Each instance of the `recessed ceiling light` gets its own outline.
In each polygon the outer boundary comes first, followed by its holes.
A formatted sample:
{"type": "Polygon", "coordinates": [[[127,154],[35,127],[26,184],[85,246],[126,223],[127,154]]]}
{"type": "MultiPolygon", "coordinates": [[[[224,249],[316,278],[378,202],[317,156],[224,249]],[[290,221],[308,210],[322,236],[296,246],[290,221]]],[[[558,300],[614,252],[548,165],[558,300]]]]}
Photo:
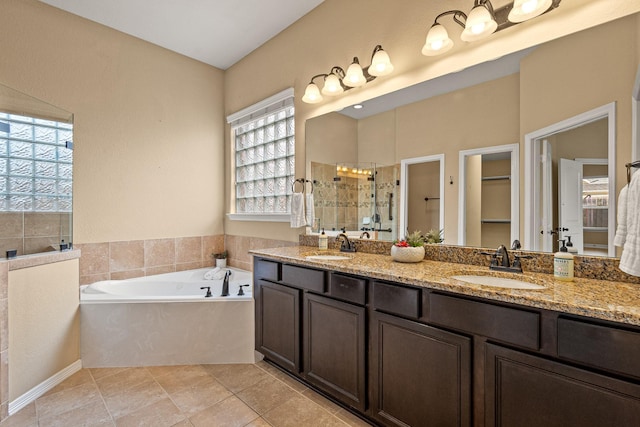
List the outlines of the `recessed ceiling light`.
{"type": "Polygon", "coordinates": [[[363,105],[361,104],[356,104],[352,107],[355,109],[362,109],[363,107],[363,105]]]}

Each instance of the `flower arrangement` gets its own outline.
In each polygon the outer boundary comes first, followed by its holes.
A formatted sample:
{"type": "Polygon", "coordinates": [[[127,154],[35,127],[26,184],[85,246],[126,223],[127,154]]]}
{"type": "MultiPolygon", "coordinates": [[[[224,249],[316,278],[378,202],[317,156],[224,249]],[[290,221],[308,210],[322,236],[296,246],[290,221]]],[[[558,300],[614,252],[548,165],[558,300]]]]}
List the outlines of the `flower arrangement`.
{"type": "Polygon", "coordinates": [[[228,251],[225,250],[219,253],[212,253],[211,256],[215,259],[226,259],[228,256],[228,251]]]}
{"type": "Polygon", "coordinates": [[[394,241],[394,246],[401,247],[418,247],[422,246],[425,242],[425,237],[423,237],[421,231],[414,231],[413,233],[407,234],[405,238],[401,240],[394,241]]]}
{"type": "Polygon", "coordinates": [[[444,239],[443,240],[442,233],[443,235],[443,230],[437,230],[431,229],[430,231],[425,234],[424,239],[425,243],[430,244],[435,244],[442,243],[444,239]]]}

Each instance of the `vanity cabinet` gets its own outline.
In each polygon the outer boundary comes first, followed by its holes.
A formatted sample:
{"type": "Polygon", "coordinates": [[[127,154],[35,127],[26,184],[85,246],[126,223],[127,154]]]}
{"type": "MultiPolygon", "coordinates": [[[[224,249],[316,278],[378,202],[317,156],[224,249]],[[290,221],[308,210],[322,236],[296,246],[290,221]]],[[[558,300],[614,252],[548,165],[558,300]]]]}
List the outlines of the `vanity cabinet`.
{"type": "Polygon", "coordinates": [[[446,331],[413,321],[382,313],[374,312],[371,317],[371,341],[372,412],[375,418],[385,425],[394,426],[471,426],[471,338],[446,331]]]}
{"type": "Polygon", "coordinates": [[[577,426],[637,426],[640,419],[640,385],[547,359],[491,344],[486,344],[486,377],[485,388],[486,426],[516,426],[520,427],[537,426],[554,427],[577,426]]]}

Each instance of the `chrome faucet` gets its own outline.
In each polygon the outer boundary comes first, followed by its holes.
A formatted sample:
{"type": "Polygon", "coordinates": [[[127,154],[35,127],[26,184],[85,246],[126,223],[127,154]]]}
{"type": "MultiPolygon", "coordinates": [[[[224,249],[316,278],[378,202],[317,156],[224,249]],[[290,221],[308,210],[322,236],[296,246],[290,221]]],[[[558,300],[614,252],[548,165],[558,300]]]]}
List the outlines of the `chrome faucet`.
{"type": "Polygon", "coordinates": [[[222,287],[222,291],[221,295],[222,297],[229,296],[229,278],[231,274],[232,274],[230,270],[227,270],[224,277],[222,287]]]}
{"type": "Polygon", "coordinates": [[[338,235],[337,239],[343,238],[343,240],[340,249],[341,252],[354,252],[357,250],[356,249],[352,242],[349,240],[347,235],[343,233],[342,233],[338,235]]]}

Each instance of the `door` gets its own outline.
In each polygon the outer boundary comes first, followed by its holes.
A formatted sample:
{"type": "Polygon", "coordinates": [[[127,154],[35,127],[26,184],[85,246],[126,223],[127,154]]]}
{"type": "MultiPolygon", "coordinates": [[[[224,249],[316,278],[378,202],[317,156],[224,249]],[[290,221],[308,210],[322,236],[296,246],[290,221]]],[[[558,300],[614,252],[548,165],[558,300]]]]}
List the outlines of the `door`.
{"type": "Polygon", "coordinates": [[[256,309],[256,350],[283,368],[297,374],[300,373],[300,290],[258,279],[255,289],[256,309]]]}
{"type": "Polygon", "coordinates": [[[567,236],[571,236],[571,241],[580,254],[584,253],[583,222],[582,179],[582,163],[567,159],[562,158],[559,160],[558,185],[559,227],[563,230],[559,238],[566,239],[567,236]]]}
{"type": "Polygon", "coordinates": [[[304,301],[304,327],[303,331],[304,351],[304,377],[310,382],[345,403],[363,412],[366,410],[366,400],[365,381],[366,375],[365,364],[366,356],[365,337],[366,333],[365,324],[365,308],[305,292],[304,301]]]}
{"type": "Polygon", "coordinates": [[[375,312],[372,314],[371,331],[372,342],[371,349],[372,407],[373,415],[385,425],[406,427],[457,426],[471,426],[471,339],[422,324],[381,313],[375,312]]]}
{"type": "Polygon", "coordinates": [[[553,252],[554,234],[551,233],[553,229],[553,190],[552,175],[553,171],[552,166],[552,152],[550,142],[545,139],[541,142],[542,148],[541,164],[542,174],[541,180],[542,196],[541,214],[540,218],[541,224],[542,251],[547,252],[553,252]]]}

